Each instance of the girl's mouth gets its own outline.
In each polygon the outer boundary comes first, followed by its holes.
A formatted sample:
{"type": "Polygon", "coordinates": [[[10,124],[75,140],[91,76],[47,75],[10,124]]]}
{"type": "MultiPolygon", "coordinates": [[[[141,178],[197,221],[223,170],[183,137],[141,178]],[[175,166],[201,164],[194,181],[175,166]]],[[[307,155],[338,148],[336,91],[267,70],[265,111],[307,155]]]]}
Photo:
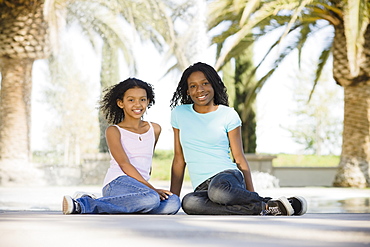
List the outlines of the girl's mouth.
{"type": "Polygon", "coordinates": [[[196,97],[200,100],[204,100],[205,99],[207,95],[204,95],[196,97]]]}

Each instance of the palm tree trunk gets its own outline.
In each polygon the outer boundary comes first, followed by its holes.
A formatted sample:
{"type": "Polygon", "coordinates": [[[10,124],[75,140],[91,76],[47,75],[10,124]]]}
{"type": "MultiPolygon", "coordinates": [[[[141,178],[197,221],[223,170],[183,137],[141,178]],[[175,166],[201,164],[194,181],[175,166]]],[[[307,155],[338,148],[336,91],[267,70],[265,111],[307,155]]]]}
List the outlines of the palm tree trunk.
{"type": "Polygon", "coordinates": [[[29,146],[31,123],[30,125],[31,111],[32,72],[33,59],[15,59],[2,57],[0,61],[2,70],[1,69],[2,78],[1,87],[0,110],[0,158],[1,162],[15,164],[19,162],[23,163],[27,163],[30,156],[30,144],[29,146]]]}
{"type": "Polygon", "coordinates": [[[8,182],[18,182],[23,178],[31,178],[35,175],[26,172],[28,162],[31,156],[30,138],[31,122],[31,102],[32,80],[32,70],[33,62],[37,59],[46,58],[49,54],[49,36],[48,23],[44,17],[44,4],[45,0],[29,0],[27,1],[3,1],[0,6],[0,67],[2,78],[1,82],[0,105],[0,184],[4,184],[8,182]]]}
{"type": "Polygon", "coordinates": [[[250,76],[251,72],[254,68],[253,59],[252,60],[253,50],[253,46],[250,46],[245,53],[239,55],[235,60],[235,90],[234,107],[241,117],[242,123],[241,129],[242,131],[243,148],[245,153],[255,153],[257,145],[256,128],[256,116],[254,108],[255,100],[251,101],[250,106],[245,103],[246,98],[252,89],[251,89],[256,82],[255,76],[250,76]]]}
{"type": "MultiPolygon", "coordinates": [[[[119,51],[118,47],[110,46],[107,42],[103,44],[102,53],[102,66],[100,76],[101,87],[102,91],[106,90],[109,87],[119,82],[119,59],[118,55],[119,51]]],[[[99,125],[100,131],[99,152],[109,152],[108,146],[106,142],[105,133],[106,129],[109,125],[102,111],[99,109],[99,125]]]]}
{"type": "MultiPolygon", "coordinates": [[[[344,26],[342,22],[341,24],[335,26],[335,33],[333,47],[333,72],[334,78],[339,85],[343,86],[344,90],[344,111],[343,138],[341,158],[336,176],[333,183],[334,186],[347,187],[359,187],[361,188],[370,186],[369,172],[370,156],[370,88],[369,65],[369,55],[366,55],[361,66],[360,74],[354,76],[350,73],[346,47],[346,38],[344,32],[344,26]]],[[[370,54],[370,24],[365,34],[364,54],[370,54]]]]}
{"type": "Polygon", "coordinates": [[[344,86],[345,102],[344,113],[343,141],[341,158],[338,171],[334,182],[334,186],[349,187],[358,187],[362,188],[370,186],[370,180],[369,176],[370,172],[369,168],[370,160],[370,83],[369,82],[353,86],[344,86]]]}

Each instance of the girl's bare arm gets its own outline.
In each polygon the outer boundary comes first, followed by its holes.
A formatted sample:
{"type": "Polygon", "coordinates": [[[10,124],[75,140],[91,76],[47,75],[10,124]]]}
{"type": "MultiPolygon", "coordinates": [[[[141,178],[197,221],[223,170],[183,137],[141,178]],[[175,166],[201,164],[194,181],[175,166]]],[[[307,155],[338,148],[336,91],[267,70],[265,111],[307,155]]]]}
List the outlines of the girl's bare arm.
{"type": "Polygon", "coordinates": [[[112,155],[124,173],[129,176],[135,179],[144,184],[150,188],[157,191],[161,198],[162,199],[166,199],[168,194],[169,195],[173,194],[169,191],[154,188],[149,182],[145,180],[142,176],[137,170],[130,162],[121,144],[119,130],[113,126],[109,126],[106,131],[106,138],[109,149],[112,155]]]}
{"type": "Polygon", "coordinates": [[[252,180],[250,168],[245,156],[244,153],[241,135],[241,128],[240,126],[227,133],[229,134],[228,135],[231,151],[236,164],[241,172],[243,173],[245,181],[246,187],[248,190],[254,192],[254,188],[252,180]]]}
{"type": "Polygon", "coordinates": [[[185,170],[186,163],[185,162],[179,136],[180,130],[175,128],[173,128],[174,134],[174,156],[172,164],[171,173],[171,182],[170,191],[179,196],[180,196],[185,170]]]}

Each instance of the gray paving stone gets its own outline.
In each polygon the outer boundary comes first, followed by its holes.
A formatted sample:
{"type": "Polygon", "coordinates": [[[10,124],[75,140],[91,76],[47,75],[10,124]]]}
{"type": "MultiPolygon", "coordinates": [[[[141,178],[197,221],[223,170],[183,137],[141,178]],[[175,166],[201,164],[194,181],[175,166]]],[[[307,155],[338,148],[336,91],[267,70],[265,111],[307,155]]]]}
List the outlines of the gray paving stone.
{"type": "MultiPolygon", "coordinates": [[[[105,246],[109,245],[122,246],[159,246],[163,247],[172,246],[253,246],[349,246],[370,246],[370,189],[332,188],[277,188],[258,191],[263,196],[279,197],[283,195],[287,196],[299,194],[305,197],[309,203],[308,213],[302,216],[282,216],[278,217],[268,216],[195,216],[186,215],[181,211],[176,215],[165,216],[157,215],[63,215],[61,211],[61,201],[64,194],[72,195],[77,191],[100,192],[100,186],[77,186],[73,187],[0,187],[0,246],[13,246],[17,247],[30,246],[105,246]]],[[[168,182],[154,182],[157,187],[168,188],[168,182]]],[[[191,190],[190,184],[184,184],[183,195],[191,190]]]]}

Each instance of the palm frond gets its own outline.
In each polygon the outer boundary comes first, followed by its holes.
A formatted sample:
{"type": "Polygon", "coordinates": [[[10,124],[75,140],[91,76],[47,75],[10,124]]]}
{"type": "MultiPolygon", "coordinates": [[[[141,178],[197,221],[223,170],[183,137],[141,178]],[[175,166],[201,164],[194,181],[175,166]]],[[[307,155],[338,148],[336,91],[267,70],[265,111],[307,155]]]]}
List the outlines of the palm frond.
{"type": "MultiPolygon", "coordinates": [[[[258,82],[253,85],[248,93],[248,94],[243,104],[250,105],[256,97],[261,88],[263,87],[265,83],[274,73],[278,68],[281,63],[293,50],[297,49],[297,47],[302,46],[302,44],[299,39],[295,39],[297,40],[291,42],[279,52],[279,54],[278,58],[274,60],[273,64],[266,74],[263,75],[258,81],[258,82]]],[[[280,45],[280,38],[278,37],[276,41],[269,49],[266,53],[265,55],[249,76],[250,77],[254,76],[256,72],[263,63],[267,57],[267,56],[271,54],[272,51],[280,45]]],[[[300,26],[294,26],[292,31],[291,29],[290,32],[294,32],[300,26]]]]}
{"type": "Polygon", "coordinates": [[[319,58],[319,62],[316,70],[316,74],[313,87],[312,88],[308,99],[308,103],[311,99],[317,84],[320,78],[322,72],[329,58],[331,53],[331,49],[332,45],[328,43],[327,47],[325,47],[321,54],[319,58]]]}
{"type": "Polygon", "coordinates": [[[250,17],[258,7],[259,5],[260,7],[261,1],[259,0],[249,0],[251,1],[247,1],[243,10],[242,11],[242,15],[239,22],[240,26],[243,26],[248,18],[250,18],[250,17]]]}
{"type": "Polygon", "coordinates": [[[227,53],[229,53],[238,43],[242,41],[244,37],[251,33],[253,28],[257,27],[259,23],[267,19],[271,19],[271,18],[276,16],[280,11],[284,11],[293,9],[297,7],[297,2],[294,0],[277,0],[275,1],[267,2],[260,5],[256,11],[245,25],[241,26],[240,30],[233,35],[233,39],[228,47],[224,49],[223,54],[222,52],[216,62],[215,68],[218,69],[226,62],[227,53]]]}
{"type": "Polygon", "coordinates": [[[300,39],[299,37],[297,46],[298,50],[298,63],[299,69],[301,66],[301,59],[302,49],[307,40],[308,36],[310,33],[311,29],[309,24],[303,24],[300,31],[300,39]]]}
{"type": "Polygon", "coordinates": [[[369,24],[369,2],[365,0],[348,0],[344,8],[344,21],[345,33],[347,41],[347,53],[349,64],[350,72],[352,76],[357,76],[360,71],[360,66],[362,59],[363,55],[363,46],[365,42],[364,36],[366,29],[369,24]]]}
{"type": "MultiPolygon", "coordinates": [[[[297,6],[291,5],[293,12],[290,16],[290,19],[286,26],[286,28],[282,36],[281,35],[281,40],[283,40],[294,24],[298,18],[302,11],[306,6],[312,2],[312,0],[300,0],[298,5],[297,6]]],[[[290,9],[286,9],[284,10],[288,10],[290,9]]]]}
{"type": "Polygon", "coordinates": [[[135,66],[134,57],[131,48],[131,40],[127,37],[125,35],[133,33],[132,29],[128,32],[123,30],[121,25],[118,21],[117,16],[113,13],[100,5],[94,4],[87,2],[82,2],[76,1],[68,5],[67,9],[70,14],[70,18],[75,21],[79,23],[83,30],[85,31],[89,38],[90,42],[94,43],[94,33],[98,34],[102,38],[104,43],[108,43],[110,47],[117,47],[121,49],[127,64],[132,65],[131,69],[134,71],[136,70],[135,66]],[[82,7],[83,11],[80,11],[82,7]]]}

